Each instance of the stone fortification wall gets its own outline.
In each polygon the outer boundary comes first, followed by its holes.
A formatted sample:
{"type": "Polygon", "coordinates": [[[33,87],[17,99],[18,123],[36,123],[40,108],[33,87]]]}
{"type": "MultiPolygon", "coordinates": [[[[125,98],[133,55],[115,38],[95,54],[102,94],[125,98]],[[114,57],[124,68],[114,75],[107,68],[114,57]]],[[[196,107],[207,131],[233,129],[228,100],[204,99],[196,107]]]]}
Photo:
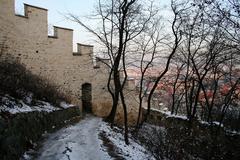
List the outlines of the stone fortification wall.
{"type": "Polygon", "coordinates": [[[47,18],[48,10],[46,9],[33,6],[26,4],[24,5],[25,9],[25,15],[15,15],[15,0],[0,0],[0,47],[3,54],[7,53],[20,60],[30,70],[35,74],[43,77],[56,84],[59,90],[71,97],[74,104],[82,104],[80,99],[81,95],[82,84],[89,83],[92,85],[92,93],[93,105],[94,107],[103,108],[105,103],[109,102],[109,97],[106,86],[107,78],[106,70],[102,67],[97,67],[93,65],[92,57],[93,55],[93,46],[81,44],[78,44],[77,52],[73,53],[73,30],[54,26],[54,32],[53,36],[48,36],[48,25],[47,18]]]}
{"type": "Polygon", "coordinates": [[[20,156],[22,156],[26,150],[32,149],[34,147],[33,144],[36,143],[42,139],[44,133],[49,132],[55,131],[65,126],[78,122],[82,118],[80,115],[80,111],[78,107],[71,107],[63,110],[59,110],[52,112],[40,112],[36,111],[24,113],[19,113],[12,115],[6,115],[2,117],[0,115],[0,160],[14,160],[21,159],[20,156]]]}

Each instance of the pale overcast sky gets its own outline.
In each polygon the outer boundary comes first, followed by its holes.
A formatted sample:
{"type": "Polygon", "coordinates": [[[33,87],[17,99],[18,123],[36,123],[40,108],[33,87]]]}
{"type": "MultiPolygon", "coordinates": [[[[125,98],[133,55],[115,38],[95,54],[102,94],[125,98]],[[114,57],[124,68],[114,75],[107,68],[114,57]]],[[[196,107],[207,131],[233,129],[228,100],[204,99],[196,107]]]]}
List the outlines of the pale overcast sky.
{"type": "MultiPolygon", "coordinates": [[[[92,35],[86,32],[86,30],[81,27],[77,24],[66,19],[64,16],[67,13],[72,13],[76,15],[83,16],[85,16],[93,14],[95,6],[96,5],[98,0],[16,0],[15,5],[15,10],[17,14],[23,14],[24,10],[23,3],[25,3],[36,6],[48,9],[48,20],[49,26],[53,26],[54,25],[74,29],[74,36],[73,41],[74,51],[76,48],[76,44],[77,42],[94,45],[92,39],[93,41],[93,39],[92,35]]],[[[158,2],[162,3],[162,5],[169,5],[170,0],[155,0],[158,2]]]]}

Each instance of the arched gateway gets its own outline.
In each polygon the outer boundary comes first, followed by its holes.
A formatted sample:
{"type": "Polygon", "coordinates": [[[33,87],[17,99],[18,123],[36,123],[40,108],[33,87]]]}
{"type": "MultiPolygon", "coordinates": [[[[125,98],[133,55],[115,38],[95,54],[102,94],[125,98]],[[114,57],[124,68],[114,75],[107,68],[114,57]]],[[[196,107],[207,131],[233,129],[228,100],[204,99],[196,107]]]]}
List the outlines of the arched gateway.
{"type": "Polygon", "coordinates": [[[90,83],[84,83],[82,86],[82,101],[83,111],[89,113],[93,112],[92,111],[92,87],[90,83]]]}

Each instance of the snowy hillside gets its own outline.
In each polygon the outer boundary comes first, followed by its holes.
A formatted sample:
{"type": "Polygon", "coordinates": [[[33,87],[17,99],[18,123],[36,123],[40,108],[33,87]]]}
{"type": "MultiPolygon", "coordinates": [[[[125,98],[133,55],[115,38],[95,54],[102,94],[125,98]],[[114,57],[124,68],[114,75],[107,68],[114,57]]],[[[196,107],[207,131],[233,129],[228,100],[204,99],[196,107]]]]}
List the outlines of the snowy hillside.
{"type": "Polygon", "coordinates": [[[74,106],[66,103],[67,102],[62,102],[59,107],[54,106],[47,102],[39,100],[33,100],[32,97],[33,94],[31,93],[30,92],[27,96],[22,99],[17,99],[13,97],[6,94],[7,95],[1,96],[0,94],[0,112],[8,112],[12,114],[14,114],[22,112],[26,112],[39,111],[39,112],[43,111],[48,112],[52,112],[58,110],[59,110],[62,108],[68,108],[74,106]]]}

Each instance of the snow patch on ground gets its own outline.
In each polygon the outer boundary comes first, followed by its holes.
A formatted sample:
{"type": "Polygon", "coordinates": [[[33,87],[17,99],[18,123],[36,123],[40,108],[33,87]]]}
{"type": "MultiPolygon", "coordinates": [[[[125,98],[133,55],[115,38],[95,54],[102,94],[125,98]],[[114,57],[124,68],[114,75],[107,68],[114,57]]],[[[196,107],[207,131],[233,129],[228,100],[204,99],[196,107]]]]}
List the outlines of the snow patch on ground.
{"type": "MultiPolygon", "coordinates": [[[[204,121],[199,119],[199,122],[202,124],[206,125],[210,125],[214,124],[212,125],[219,126],[220,124],[218,121],[213,121],[212,124],[211,123],[211,122],[204,121]]],[[[221,127],[225,127],[223,126],[225,125],[221,124],[221,127]]]]}
{"type": "MultiPolygon", "coordinates": [[[[221,126],[220,127],[224,128],[225,131],[229,134],[233,134],[233,135],[235,134],[240,135],[240,132],[239,131],[231,130],[227,129],[223,124],[220,125],[220,123],[217,121],[210,122],[204,121],[200,119],[199,120],[198,119],[199,123],[206,125],[210,125],[208,126],[212,125],[219,126],[219,125],[221,126]]],[[[159,112],[166,115],[166,118],[173,117],[171,118],[176,118],[184,120],[188,120],[188,118],[186,116],[182,115],[172,115],[170,111],[165,111],[153,108],[150,109],[153,111],[159,112]]]]}
{"type": "Polygon", "coordinates": [[[240,135],[240,131],[232,130],[227,129],[222,123],[221,126],[220,123],[217,121],[213,121],[212,124],[210,123],[212,122],[210,122],[199,120],[200,123],[206,125],[210,126],[211,125],[212,125],[219,126],[220,124],[220,127],[222,127],[224,129],[227,134],[238,135],[240,135]]]}
{"type": "Polygon", "coordinates": [[[229,134],[236,135],[240,135],[240,132],[235,130],[227,130],[225,131],[229,134]]]}
{"type": "Polygon", "coordinates": [[[188,120],[188,118],[186,116],[182,115],[175,115],[170,113],[172,112],[168,111],[166,112],[162,111],[160,112],[167,115],[166,118],[175,118],[184,120],[188,120]]]}
{"type": "Polygon", "coordinates": [[[63,101],[63,102],[60,103],[60,107],[64,108],[65,109],[76,106],[72,104],[69,104],[63,101]]]}
{"type": "Polygon", "coordinates": [[[31,156],[30,156],[25,152],[23,156],[20,160],[31,160],[31,156]]]}
{"type": "MultiPolygon", "coordinates": [[[[22,100],[16,99],[8,95],[2,96],[0,96],[0,112],[9,112],[12,114],[23,113],[37,111],[41,112],[43,111],[48,112],[52,112],[58,110],[60,110],[61,109],[54,106],[47,102],[38,100],[33,104],[31,106],[32,98],[32,94],[28,94],[30,95],[24,98],[26,99],[22,100]]],[[[68,105],[69,107],[72,105],[68,105]]],[[[65,104],[67,105],[66,102],[65,104]]]]}
{"type": "Polygon", "coordinates": [[[153,111],[159,112],[166,115],[166,118],[170,118],[170,117],[172,118],[176,118],[185,120],[189,120],[188,119],[185,115],[177,115],[171,114],[171,112],[170,111],[166,111],[153,108],[150,109],[153,111]]]}
{"type": "Polygon", "coordinates": [[[107,137],[117,148],[119,153],[121,153],[121,156],[125,158],[125,159],[138,160],[144,160],[149,159],[147,160],[152,160],[154,159],[148,151],[142,146],[135,141],[130,137],[129,140],[130,144],[128,145],[125,144],[124,137],[122,133],[120,132],[115,132],[108,124],[104,123],[103,122],[100,128],[100,131],[104,131],[109,136],[107,137]]]}

